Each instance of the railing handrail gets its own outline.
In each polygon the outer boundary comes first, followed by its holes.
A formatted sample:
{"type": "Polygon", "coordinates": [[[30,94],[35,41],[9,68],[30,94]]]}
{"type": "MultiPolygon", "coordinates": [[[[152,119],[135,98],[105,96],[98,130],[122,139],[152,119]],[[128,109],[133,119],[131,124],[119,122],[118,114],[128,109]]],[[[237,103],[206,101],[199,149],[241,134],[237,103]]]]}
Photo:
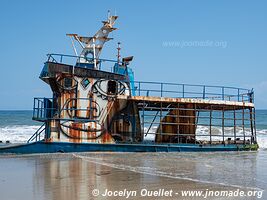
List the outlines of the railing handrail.
{"type": "Polygon", "coordinates": [[[92,97],[88,97],[72,98],[67,98],[62,108],[54,107],[53,103],[51,107],[44,107],[44,100],[46,99],[51,100],[51,102],[54,102],[55,99],[54,98],[36,97],[34,98],[33,115],[33,119],[39,121],[48,121],[52,119],[55,119],[55,115],[56,113],[58,114],[56,118],[57,120],[80,121],[93,122],[97,122],[97,120],[95,119],[85,119],[77,117],[67,118],[60,118],[60,113],[63,111],[88,111],[88,108],[67,108],[66,105],[70,102],[74,100],[87,100],[92,101],[93,99],[92,97]],[[48,116],[47,117],[47,113],[51,112],[49,111],[53,111],[52,112],[51,116],[48,116]]]}
{"type": "Polygon", "coordinates": [[[232,89],[236,89],[243,90],[247,91],[252,92],[252,88],[250,91],[250,89],[235,87],[229,86],[213,85],[196,84],[192,84],[180,83],[164,82],[148,81],[133,81],[136,83],[152,84],[156,84],[161,85],[159,84],[168,85],[184,86],[201,87],[206,87],[217,88],[232,89]]]}
{"type": "MultiPolygon", "coordinates": [[[[62,63],[64,57],[71,58],[86,59],[94,61],[94,58],[87,58],[83,56],[78,56],[66,54],[59,54],[53,53],[49,53],[48,55],[47,53],[48,61],[50,60],[48,59],[52,57],[54,61],[55,59],[56,63],[58,61],[52,56],[60,56],[58,57],[63,58],[57,63],[62,63]]],[[[100,58],[96,58],[96,60],[101,62],[101,61],[105,62],[109,62],[118,63],[118,60],[104,59],[100,58]]]]}
{"type": "Polygon", "coordinates": [[[27,143],[29,143],[34,140],[38,141],[37,140],[37,139],[40,135],[45,129],[45,123],[43,123],[36,131],[28,140],[27,143]]]}
{"type": "Polygon", "coordinates": [[[192,84],[185,84],[165,82],[145,81],[134,81],[135,88],[133,88],[138,95],[142,97],[141,93],[147,92],[146,96],[154,96],[167,97],[167,93],[182,95],[181,98],[193,98],[210,99],[214,99],[225,100],[229,99],[229,101],[235,97],[235,101],[242,102],[249,102],[254,103],[254,93],[253,89],[248,89],[235,87],[223,86],[208,85],[192,84]],[[149,93],[160,93],[157,95],[152,95],[149,93]],[[176,85],[177,89],[173,89],[176,85]],[[195,96],[187,96],[189,95],[197,95],[195,96]]]}
{"type": "MultiPolygon", "coordinates": [[[[249,91],[251,92],[252,90],[245,88],[235,87],[229,86],[213,85],[195,84],[180,83],[166,82],[147,81],[135,81],[133,82],[137,83],[152,84],[160,84],[169,85],[186,86],[205,87],[219,88],[230,89],[236,89],[249,91]]],[[[48,58],[51,56],[55,56],[75,58],[83,58],[83,59],[86,57],[80,56],[78,56],[66,54],[62,54],[50,53],[52,54],[47,54],[48,58]]],[[[118,61],[117,60],[105,59],[99,58],[95,60],[102,61],[104,61],[118,63],[118,61]]],[[[87,59],[92,60],[93,62],[94,58],[86,58],[87,59]]],[[[52,57],[55,61],[56,59],[52,57]]]]}

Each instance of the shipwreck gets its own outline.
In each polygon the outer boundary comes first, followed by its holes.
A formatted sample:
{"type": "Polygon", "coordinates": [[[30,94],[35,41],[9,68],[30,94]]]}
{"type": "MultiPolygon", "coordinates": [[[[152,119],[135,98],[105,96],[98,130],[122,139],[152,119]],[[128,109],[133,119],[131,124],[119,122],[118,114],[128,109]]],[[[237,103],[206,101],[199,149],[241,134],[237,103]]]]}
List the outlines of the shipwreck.
{"type": "Polygon", "coordinates": [[[40,75],[40,79],[50,86],[52,93],[52,98],[34,98],[33,113],[33,119],[43,123],[40,127],[25,144],[8,144],[0,146],[0,153],[38,153],[108,151],[123,152],[168,152],[191,151],[231,151],[254,150],[258,149],[256,137],[254,95],[253,90],[233,87],[182,84],[155,82],[144,82],[135,80],[133,70],[130,66],[133,56],[121,57],[121,51],[120,43],[118,43],[116,60],[102,59],[100,55],[106,42],[112,39],[108,37],[110,32],[116,30],[114,24],[118,17],[109,15],[106,21],[103,21],[103,26],[91,37],[84,37],[77,34],[67,34],[71,39],[75,55],[49,54],[40,75]],[[80,54],[76,47],[78,43],[80,50],[80,54]]]}

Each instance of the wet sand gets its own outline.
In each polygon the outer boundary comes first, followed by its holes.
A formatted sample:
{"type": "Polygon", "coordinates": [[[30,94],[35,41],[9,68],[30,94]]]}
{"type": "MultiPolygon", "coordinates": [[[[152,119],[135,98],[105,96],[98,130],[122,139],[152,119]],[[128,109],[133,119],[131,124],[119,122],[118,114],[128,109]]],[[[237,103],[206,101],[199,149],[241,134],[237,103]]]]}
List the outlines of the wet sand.
{"type": "MultiPolygon", "coordinates": [[[[222,176],[228,176],[229,184],[225,181],[219,182],[218,179],[222,179],[218,173],[221,173],[220,169],[213,169],[213,172],[207,172],[205,169],[211,170],[213,168],[207,164],[202,164],[198,166],[197,154],[152,154],[92,153],[86,153],[82,154],[49,154],[37,155],[15,156],[0,156],[0,199],[6,200],[21,199],[19,200],[46,199],[56,200],[91,199],[124,199],[127,197],[106,197],[102,196],[107,188],[110,191],[136,191],[138,195],[129,197],[129,199],[205,199],[203,198],[181,197],[180,190],[204,190],[202,191],[233,190],[240,189],[246,191],[250,189],[247,185],[237,184],[239,182],[230,181],[232,174],[226,171],[222,176]],[[158,191],[161,189],[167,191],[173,191],[172,196],[150,197],[141,197],[140,193],[142,189],[146,189],[150,191],[158,191]],[[92,193],[93,189],[99,189],[99,197],[94,197],[92,193]],[[201,178],[202,174],[204,178],[201,178]]],[[[257,159],[254,161],[249,158],[249,162],[242,158],[242,165],[252,166],[257,163],[257,159]]],[[[265,183],[259,184],[254,184],[255,181],[248,184],[252,188],[263,189],[265,183]]],[[[257,199],[257,197],[234,197],[229,199],[257,199]]],[[[204,154],[206,160],[213,158],[215,154],[204,154]]],[[[253,177],[244,178],[248,181],[258,178],[256,174],[252,174],[253,177]]],[[[232,154],[236,157],[247,157],[247,154],[232,154]]],[[[212,198],[207,199],[226,199],[216,197],[212,198]]],[[[211,166],[214,161],[212,160],[208,162],[211,166]]],[[[219,158],[225,154],[220,154],[216,156],[219,158]]],[[[262,199],[265,197],[264,192],[262,199]]],[[[265,176],[266,173],[261,175],[265,176]]]]}

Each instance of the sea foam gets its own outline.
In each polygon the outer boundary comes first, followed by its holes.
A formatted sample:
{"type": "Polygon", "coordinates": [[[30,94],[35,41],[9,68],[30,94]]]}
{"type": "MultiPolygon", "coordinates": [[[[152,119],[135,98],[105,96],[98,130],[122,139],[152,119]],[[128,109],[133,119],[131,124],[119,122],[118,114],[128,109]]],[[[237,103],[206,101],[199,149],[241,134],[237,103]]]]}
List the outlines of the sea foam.
{"type": "MultiPolygon", "coordinates": [[[[12,143],[21,143],[25,142],[36,132],[39,127],[40,126],[28,125],[14,125],[10,126],[0,127],[0,141],[4,142],[9,141],[12,143]]],[[[261,149],[267,149],[267,129],[258,129],[257,132],[257,141],[261,149]]],[[[197,139],[204,139],[209,140],[209,127],[207,126],[198,126],[197,129],[196,134],[197,134],[197,139]],[[198,136],[198,135],[203,135],[202,137],[198,136]]],[[[158,127],[154,126],[149,129],[149,132],[147,127],[144,128],[145,138],[144,136],[145,141],[152,141],[155,139],[155,135],[152,133],[155,133],[158,127]]],[[[221,135],[222,133],[222,129],[217,127],[212,127],[212,134],[217,135],[221,135]]],[[[236,135],[242,139],[243,133],[243,129],[237,128],[237,132],[236,135]]],[[[232,134],[233,132],[233,128],[226,128],[225,130],[225,134],[232,134]]],[[[222,137],[212,136],[212,139],[216,141],[220,139],[222,137]]],[[[245,135],[249,135],[249,129],[245,129],[245,135]]]]}
{"type": "Polygon", "coordinates": [[[0,141],[4,142],[9,141],[12,143],[20,143],[25,142],[36,132],[39,127],[40,126],[36,126],[30,125],[32,126],[26,125],[11,125],[13,126],[0,127],[0,141]]]}

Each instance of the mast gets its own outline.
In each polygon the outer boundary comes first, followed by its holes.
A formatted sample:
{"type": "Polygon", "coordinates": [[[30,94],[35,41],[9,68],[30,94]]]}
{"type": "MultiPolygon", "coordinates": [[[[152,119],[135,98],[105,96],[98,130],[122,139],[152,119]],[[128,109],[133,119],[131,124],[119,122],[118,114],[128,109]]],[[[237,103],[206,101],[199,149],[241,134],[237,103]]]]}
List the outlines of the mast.
{"type": "Polygon", "coordinates": [[[80,58],[78,59],[76,64],[79,65],[81,64],[96,69],[98,69],[98,60],[100,56],[102,50],[105,43],[106,42],[114,38],[108,38],[109,33],[117,29],[117,28],[114,27],[115,21],[117,20],[118,16],[114,15],[110,15],[110,13],[108,10],[108,17],[106,21],[102,21],[103,25],[92,37],[82,36],[80,36],[76,34],[67,34],[67,36],[69,36],[75,39],[80,45],[81,46],[82,50],[79,56],[80,58]]]}

